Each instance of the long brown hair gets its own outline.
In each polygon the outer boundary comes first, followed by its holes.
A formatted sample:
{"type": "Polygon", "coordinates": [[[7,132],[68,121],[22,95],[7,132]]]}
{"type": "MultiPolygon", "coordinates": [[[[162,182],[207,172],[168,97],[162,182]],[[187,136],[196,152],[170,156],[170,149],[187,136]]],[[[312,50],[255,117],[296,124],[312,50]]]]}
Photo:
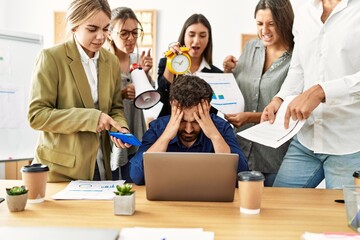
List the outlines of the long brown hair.
{"type": "Polygon", "coordinates": [[[293,25],[294,18],[294,14],[292,6],[289,0],[260,0],[256,6],[254,14],[254,18],[256,18],[256,13],[260,10],[270,9],[277,29],[277,31],[284,43],[289,47],[288,51],[292,51],[294,44],[292,29],[293,25]]]}
{"type": "MultiPolygon", "coordinates": [[[[117,22],[118,21],[122,21],[123,25],[128,19],[132,19],[136,21],[139,25],[142,30],[143,28],[141,23],[138,19],[135,13],[131,8],[125,7],[117,7],[111,11],[111,18],[109,30],[112,31],[117,22]]],[[[108,47],[111,52],[114,53],[116,48],[115,43],[110,39],[108,39],[108,47]]],[[[138,48],[138,45],[136,41],[136,48],[138,48]]],[[[142,42],[142,37],[141,40],[142,42]]]]}
{"type": "Polygon", "coordinates": [[[186,20],[183,26],[180,34],[178,40],[181,46],[185,46],[185,40],[184,42],[185,37],[185,33],[187,29],[189,26],[197,23],[201,23],[202,24],[208,29],[209,35],[208,43],[205,49],[204,48],[203,56],[207,62],[207,63],[211,65],[212,63],[212,51],[213,47],[212,34],[211,26],[209,22],[205,16],[201,14],[193,14],[186,20]]]}

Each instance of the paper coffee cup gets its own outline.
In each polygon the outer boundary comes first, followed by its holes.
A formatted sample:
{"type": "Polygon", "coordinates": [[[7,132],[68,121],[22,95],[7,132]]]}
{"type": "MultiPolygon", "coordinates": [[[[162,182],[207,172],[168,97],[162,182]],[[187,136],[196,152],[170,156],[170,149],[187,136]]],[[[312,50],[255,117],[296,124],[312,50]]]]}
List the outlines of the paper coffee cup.
{"type": "Polygon", "coordinates": [[[44,201],[44,199],[46,191],[47,175],[49,170],[48,166],[41,164],[37,163],[30,165],[24,166],[21,168],[22,176],[23,181],[25,186],[28,188],[28,202],[31,203],[39,203],[44,201]]]}
{"type": "Polygon", "coordinates": [[[360,171],[355,171],[353,174],[354,180],[354,184],[358,186],[360,186],[360,171]]]}
{"type": "Polygon", "coordinates": [[[238,188],[240,204],[240,212],[247,214],[257,214],[260,212],[262,192],[264,184],[265,177],[261,172],[255,171],[246,171],[238,173],[238,188]]]}

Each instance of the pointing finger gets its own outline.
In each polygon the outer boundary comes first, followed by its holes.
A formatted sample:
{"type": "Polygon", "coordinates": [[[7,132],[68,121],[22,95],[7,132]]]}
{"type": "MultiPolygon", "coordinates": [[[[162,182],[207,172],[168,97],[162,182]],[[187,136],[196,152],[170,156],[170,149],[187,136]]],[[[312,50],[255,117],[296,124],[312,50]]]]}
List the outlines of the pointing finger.
{"type": "Polygon", "coordinates": [[[288,108],[285,115],[284,124],[285,129],[288,129],[289,125],[290,117],[291,117],[291,113],[289,109],[288,108]]]}

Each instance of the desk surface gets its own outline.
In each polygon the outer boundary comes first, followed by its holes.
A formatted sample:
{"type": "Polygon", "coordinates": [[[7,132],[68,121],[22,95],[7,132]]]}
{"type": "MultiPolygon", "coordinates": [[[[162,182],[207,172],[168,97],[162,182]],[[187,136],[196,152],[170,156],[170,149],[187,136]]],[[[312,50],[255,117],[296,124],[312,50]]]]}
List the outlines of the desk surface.
{"type": "MultiPolygon", "coordinates": [[[[298,240],[305,231],[317,233],[326,232],[353,232],[346,224],[345,204],[335,203],[333,199],[343,199],[342,190],[310,189],[265,188],[263,193],[261,213],[257,215],[246,215],[239,212],[238,192],[236,192],[234,202],[227,203],[211,202],[185,202],[151,201],[146,200],[145,186],[134,186],[136,193],[136,211],[134,216],[114,216],[113,211],[113,201],[71,200],[52,200],[51,196],[64,188],[68,183],[47,183],[47,196],[44,203],[32,204],[28,203],[24,212],[14,213],[9,213],[5,201],[0,206],[0,226],[49,226],[114,228],[119,229],[123,227],[151,227],[202,228],[206,231],[214,231],[216,240],[239,239],[284,239],[289,240],[294,239],[298,240]]],[[[0,180],[0,197],[5,197],[5,187],[10,187],[16,185],[21,185],[21,181],[11,180],[0,180]]]]}

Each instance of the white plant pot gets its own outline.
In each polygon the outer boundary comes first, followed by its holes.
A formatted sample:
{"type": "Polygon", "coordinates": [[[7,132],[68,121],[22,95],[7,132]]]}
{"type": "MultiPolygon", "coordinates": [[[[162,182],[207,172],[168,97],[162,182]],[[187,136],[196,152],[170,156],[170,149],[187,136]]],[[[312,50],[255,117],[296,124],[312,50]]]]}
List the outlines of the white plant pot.
{"type": "Polygon", "coordinates": [[[135,211],[135,192],[132,194],[123,196],[117,195],[113,198],[114,208],[114,214],[117,215],[133,215],[135,211]]]}
{"type": "Polygon", "coordinates": [[[27,201],[28,197],[28,193],[24,193],[26,194],[16,195],[6,195],[6,199],[8,208],[10,212],[15,212],[24,211],[27,201]]]}

